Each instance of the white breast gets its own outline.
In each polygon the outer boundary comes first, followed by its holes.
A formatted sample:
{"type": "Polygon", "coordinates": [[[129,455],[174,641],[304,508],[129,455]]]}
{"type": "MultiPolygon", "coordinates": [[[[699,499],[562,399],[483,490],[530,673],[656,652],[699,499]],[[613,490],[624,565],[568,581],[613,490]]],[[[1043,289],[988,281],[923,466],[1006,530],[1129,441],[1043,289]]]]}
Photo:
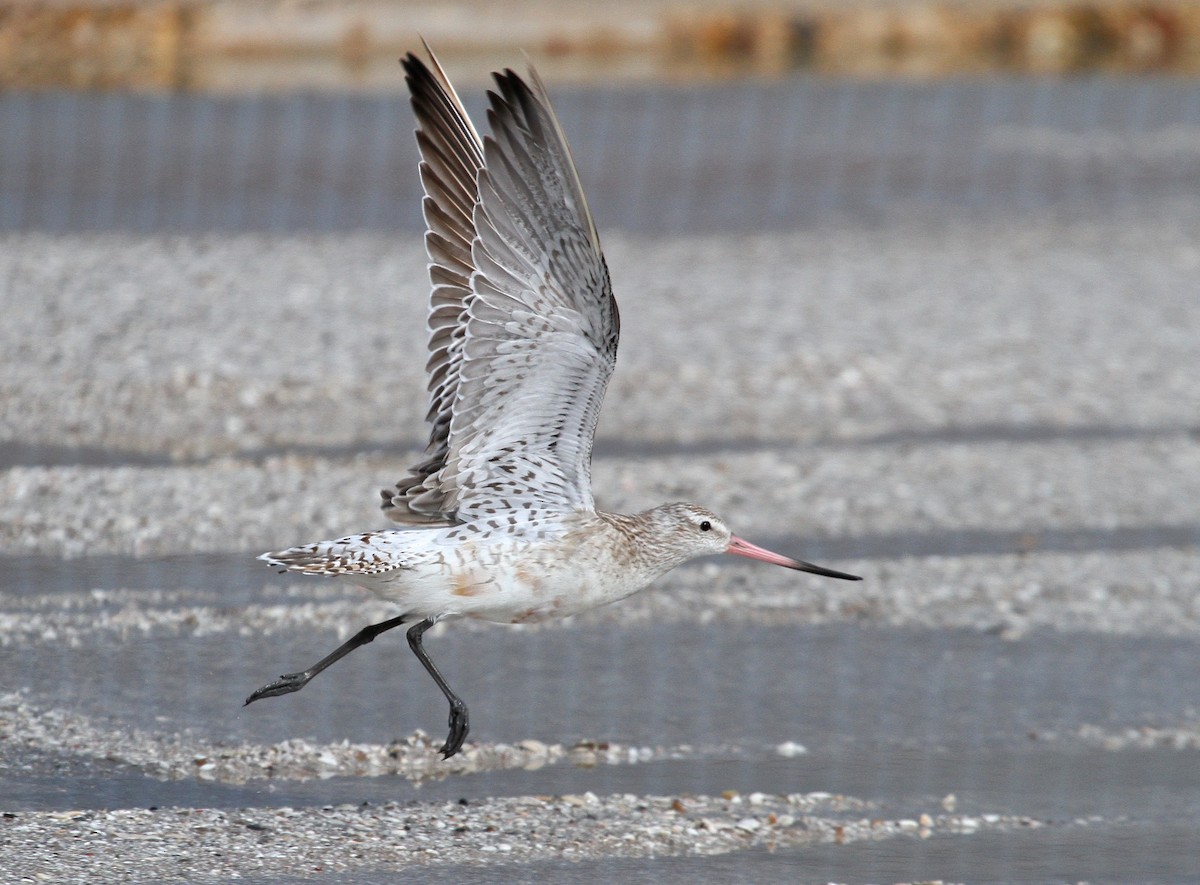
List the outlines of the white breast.
{"type": "Polygon", "coordinates": [[[656,577],[617,559],[619,548],[606,525],[593,517],[565,521],[560,514],[552,526],[541,523],[523,526],[521,532],[489,531],[459,526],[452,529],[380,532],[374,537],[393,550],[403,546],[406,566],[380,574],[344,576],[417,617],[468,616],[501,623],[527,623],[576,614],[624,598],[643,588],[656,577]]]}

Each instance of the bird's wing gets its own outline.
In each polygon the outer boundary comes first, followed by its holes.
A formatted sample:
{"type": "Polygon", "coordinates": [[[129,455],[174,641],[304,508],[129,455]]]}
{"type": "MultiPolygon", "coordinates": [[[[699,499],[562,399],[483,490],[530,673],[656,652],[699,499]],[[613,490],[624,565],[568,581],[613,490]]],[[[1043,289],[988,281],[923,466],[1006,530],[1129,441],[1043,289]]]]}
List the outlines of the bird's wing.
{"type": "Polygon", "coordinates": [[[432,68],[411,53],[402,61],[418,126],[416,136],[421,157],[420,174],[424,190],[423,213],[428,227],[425,239],[432,290],[428,323],[429,358],[426,366],[430,401],[427,417],[432,429],[423,461],[410,469],[408,476],[381,492],[385,514],[400,523],[435,523],[448,521],[452,516],[438,475],[446,465],[453,408],[458,391],[473,272],[472,245],[475,235],[473,216],[478,194],[476,181],[484,163],[484,145],[437,59],[426,45],[432,68]]]}
{"type": "Polygon", "coordinates": [[[529,83],[508,69],[495,77],[497,90],[489,93],[489,135],[484,142],[485,165],[479,176],[472,257],[475,267],[459,383],[450,429],[450,451],[439,479],[460,520],[479,519],[508,510],[592,508],[590,469],[593,438],[603,397],[615,365],[620,322],[599,240],[566,139],[539,78],[531,69],[529,83]]]}
{"type": "Polygon", "coordinates": [[[495,75],[497,90],[489,93],[491,134],[481,143],[437,61],[435,74],[410,55],[405,63],[418,119],[433,294],[430,319],[430,419],[433,427],[427,459],[384,496],[388,513],[401,522],[464,522],[510,511],[591,508],[590,466],[593,438],[603,396],[615,364],[620,320],[596,230],[568,145],[539,78],[531,69],[529,83],[510,70],[495,75]]]}

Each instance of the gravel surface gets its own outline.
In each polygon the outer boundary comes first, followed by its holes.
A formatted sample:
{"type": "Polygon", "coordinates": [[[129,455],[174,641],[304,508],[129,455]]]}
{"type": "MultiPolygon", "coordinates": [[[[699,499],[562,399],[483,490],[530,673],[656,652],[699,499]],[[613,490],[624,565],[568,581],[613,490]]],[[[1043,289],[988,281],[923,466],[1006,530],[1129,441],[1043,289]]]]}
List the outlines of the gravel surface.
{"type": "MultiPolygon", "coordinates": [[[[536,720],[515,741],[480,740],[447,764],[436,760],[437,739],[405,727],[394,741],[317,740],[301,729],[285,739],[216,739],[123,699],[106,718],[79,712],[65,694],[21,691],[68,661],[123,662],[122,649],[180,649],[145,664],[175,673],[210,639],[236,659],[239,685],[212,689],[229,698],[272,676],[254,639],[313,635],[314,648],[393,612],[345,584],[276,578],[250,559],[258,551],[380,526],[374,490],[400,474],[422,442],[424,260],[418,241],[367,233],[338,236],[4,236],[0,248],[0,457],[0,550],[15,581],[0,602],[0,656],[16,678],[0,687],[0,762],[40,800],[2,809],[0,864],[12,879],[53,880],[67,859],[80,879],[214,881],[249,876],[297,878],[473,863],[695,855],[895,840],[1046,829],[1103,831],[1106,816],[1088,823],[1085,782],[1056,819],[1022,793],[989,803],[972,797],[981,775],[964,774],[950,790],[811,790],[783,777],[779,791],[575,789],[585,772],[711,771],[731,758],[766,767],[810,760],[804,734],[772,747],[721,743],[699,730],[693,743],[554,740],[536,720]],[[73,810],[47,804],[65,775],[110,778],[129,770],[147,782],[261,790],[251,808],[85,803],[73,810]],[[293,797],[329,779],[452,784],[468,799],[279,804],[276,785],[293,797]],[[213,580],[144,586],[127,578],[139,564],[217,555],[246,565],[229,586],[213,580]],[[502,774],[553,777],[554,793],[498,797],[474,792],[502,774]]],[[[623,604],[527,631],[572,637],[648,624],[691,627],[695,647],[663,649],[705,667],[707,647],[723,637],[851,623],[874,629],[847,654],[873,658],[877,641],[923,644],[955,628],[1024,650],[1054,645],[1044,636],[1076,636],[1080,647],[1115,636],[1127,652],[1118,689],[1156,661],[1168,636],[1185,658],[1200,635],[1200,466],[1197,205],[1186,201],[1092,216],[940,219],[910,213],[792,233],[651,239],[604,235],[624,320],[621,360],[603,415],[594,479],[601,504],[622,511],[681,497],[713,505],[745,536],[867,577],[854,587],[734,564],[697,563],[623,604]]],[[[1189,679],[1166,680],[1151,712],[1108,714],[1104,697],[1065,698],[1078,721],[1050,728],[1027,711],[1035,685],[996,695],[1007,733],[1036,732],[1050,753],[1169,754],[1183,784],[1199,742],[1189,679]]],[[[866,698],[847,728],[890,746],[866,698]]],[[[672,716],[674,687],[646,679],[630,709],[649,695],[672,716]]],[[[1013,677],[957,657],[986,690],[1013,677]]],[[[725,721],[743,709],[735,693],[714,698],[709,716],[725,721]]],[[[491,642],[500,628],[461,623],[436,628],[491,642]]],[[[924,760],[946,758],[934,719],[924,760]]],[[[953,717],[929,684],[930,715],[953,717]]],[[[844,737],[836,730],[811,741],[823,753],[844,737]]],[[[322,703],[330,682],[305,692],[305,703],[322,703]]],[[[257,723],[300,709],[281,701],[257,723]]],[[[301,654],[280,646],[269,660],[301,654]]]]}
{"type": "MultiPolygon", "coordinates": [[[[1180,406],[1194,398],[1200,343],[1193,332],[1200,206],[1185,202],[1066,222],[1048,216],[966,223],[902,215],[880,226],[839,226],[796,233],[648,240],[607,232],[604,242],[623,316],[620,360],[599,434],[628,448],[645,442],[857,440],[888,432],[1024,426],[1195,429],[1195,415],[1180,406]]],[[[340,236],[48,237],[30,234],[0,238],[3,308],[16,319],[0,328],[4,440],[172,455],[183,458],[275,447],[423,444],[424,257],[419,239],[369,234],[340,236]]]]}
{"type": "Polygon", "coordinates": [[[686,797],[621,795],[601,798],[587,793],[554,797],[541,796],[456,803],[256,809],[233,812],[199,809],[133,809],[15,814],[0,823],[14,852],[7,873],[37,881],[54,875],[57,859],[68,853],[73,857],[72,876],[136,879],[144,874],[148,858],[156,862],[163,881],[222,881],[254,874],[331,876],[363,868],[401,869],[417,865],[514,860],[578,859],[596,857],[651,857],[675,854],[714,855],[761,847],[777,850],[827,843],[839,844],[904,837],[928,838],[935,833],[972,834],[984,830],[1039,826],[1034,820],[989,815],[985,818],[923,813],[918,818],[893,820],[871,817],[871,806],[853,798],[816,794],[686,797]]]}
{"type": "MultiPolygon", "coordinates": [[[[1200,447],[1194,434],[1169,430],[1148,438],[1103,441],[849,446],[853,453],[839,454],[836,446],[792,445],[695,454],[598,457],[592,474],[602,506],[619,511],[640,509],[656,501],[698,498],[720,513],[734,514],[737,531],[750,537],[785,534],[812,539],[867,534],[985,530],[1021,533],[1067,526],[1108,530],[1149,525],[1194,524],[1200,491],[1200,447]]],[[[162,556],[173,553],[273,549],[306,540],[306,534],[338,536],[381,524],[376,493],[413,458],[408,453],[337,458],[274,456],[256,461],[227,457],[189,466],[117,466],[100,471],[91,466],[13,467],[0,475],[0,543],[13,554],[162,556]],[[65,521],[64,505],[86,488],[88,519],[65,521]]]]}

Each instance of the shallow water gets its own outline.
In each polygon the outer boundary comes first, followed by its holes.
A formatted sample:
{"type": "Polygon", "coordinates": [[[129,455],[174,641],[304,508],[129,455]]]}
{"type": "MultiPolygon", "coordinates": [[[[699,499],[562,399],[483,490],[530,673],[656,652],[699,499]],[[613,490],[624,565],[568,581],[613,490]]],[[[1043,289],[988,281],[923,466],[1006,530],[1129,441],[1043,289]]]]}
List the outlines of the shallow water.
{"type": "MultiPolygon", "coordinates": [[[[1079,726],[1185,725],[1200,707],[1200,681],[1178,678],[1193,668],[1200,646],[1196,640],[1037,631],[1015,641],[972,630],[907,630],[847,625],[792,627],[680,623],[649,627],[569,626],[533,631],[448,629],[426,645],[472,710],[473,740],[610,741],[632,746],[697,747],[682,759],[580,768],[564,762],[536,770],[462,775],[416,785],[398,777],[262,780],[239,786],[193,780],[162,782],[122,764],[20,748],[0,776],[6,807],[27,810],[139,807],[296,807],[570,793],[662,795],[823,791],[877,802],[879,816],[908,817],[939,812],[948,794],[963,815],[1010,814],[1058,825],[1051,831],[933,839],[888,847],[860,845],[773,854],[752,852],[704,869],[755,881],[828,871],[830,878],[914,878],[927,869],[976,881],[1003,880],[1056,867],[1088,880],[1183,876],[1200,849],[1200,750],[1102,750],[1078,740],[1079,726]],[[774,746],[788,740],[803,744],[808,752],[785,759],[774,746]]],[[[383,637],[331,669],[301,693],[241,707],[247,691],[330,650],[337,638],[318,630],[283,631],[264,637],[229,634],[144,636],[116,642],[102,632],[74,647],[44,641],[0,650],[6,687],[22,687],[42,706],[65,708],[123,728],[173,732],[184,730],[214,742],[265,743],[303,735],[319,741],[386,742],[420,728],[437,735],[445,716],[444,702],[397,634],[383,637]]],[[[219,588],[222,608],[247,604],[264,582],[281,581],[243,557],[202,556],[160,561],[9,562],[6,572],[30,580],[10,602],[91,586],[219,588]]],[[[510,875],[623,876],[652,875],[676,882],[691,873],[693,860],[608,861],[577,866],[533,865],[510,875]]],[[[456,867],[434,872],[430,881],[456,881],[456,867]]]]}
{"type": "MultiPolygon", "coordinates": [[[[636,747],[692,748],[676,759],[582,768],[563,763],[536,770],[480,773],[416,785],[397,777],[257,781],[246,785],[157,780],[119,762],[8,742],[0,779],[6,809],[293,806],[573,793],[698,794],[825,791],[865,799],[891,819],[938,812],[949,793],[965,815],[1013,814],[1046,823],[1039,829],[692,858],[421,868],[430,882],[911,880],[935,877],[968,881],[1193,881],[1200,850],[1200,753],[1193,749],[1101,749],[1079,737],[1085,724],[1121,736],[1131,729],[1193,727],[1200,712],[1199,639],[1170,637],[1040,629],[1011,638],[999,610],[992,628],[894,629],[876,623],[780,626],[692,619],[654,626],[560,625],[534,631],[449,625],[426,646],[472,710],[473,741],[608,741],[636,747]],[[774,748],[787,740],[808,752],[785,759],[774,748]]],[[[654,233],[780,229],[850,217],[867,225],[902,206],[923,206],[937,213],[1056,211],[1096,219],[1121,206],[1157,212],[1166,199],[1197,197],[1200,94],[1191,83],[1167,80],[989,78],[937,84],[856,83],[799,78],[764,87],[733,83],[714,88],[554,89],[602,226],[654,233]]],[[[0,95],[0,231],[415,231],[419,215],[407,108],[399,98],[360,96],[169,96],[0,95]]],[[[18,638],[0,647],[0,690],[27,689],[30,705],[85,715],[112,734],[192,732],[203,740],[258,744],[298,737],[385,743],[420,728],[440,736],[446,703],[395,632],[356,652],[298,694],[241,707],[248,691],[321,658],[340,641],[330,627],[282,629],[263,636],[236,630],[239,610],[265,601],[287,607],[339,597],[273,573],[243,550],[155,559],[0,556],[0,608],[12,617],[53,612],[91,590],[179,591],[173,599],[138,601],[142,611],[194,611],[196,623],[169,629],[85,629],[79,638],[18,638]]],[[[754,539],[819,562],[1064,553],[1173,552],[1200,549],[1200,520],[1056,524],[1031,534],[988,528],[897,531],[809,540],[780,536],[754,539]]],[[[855,454],[864,447],[983,442],[1076,443],[1198,437],[1192,415],[1157,424],[1133,422],[1117,403],[1092,423],[1004,423],[882,429],[874,436],[815,442],[855,454]]],[[[0,441],[0,466],[164,467],[178,463],[165,453],[0,441]]],[[[738,451],[737,438],[670,445],[601,438],[596,458],[738,451]]],[[[407,456],[413,440],[295,449],[330,459],[377,451],[407,456]]],[[[1158,603],[1150,584],[1131,589],[1148,608],[1158,603]]],[[[236,456],[253,462],[285,451],[266,447],[236,456]]],[[[342,876],[348,882],[393,881],[393,874],[342,876]]],[[[117,606],[99,601],[82,610],[107,615],[117,606]]],[[[1078,261],[1101,267],[1084,249],[1078,261]]]]}

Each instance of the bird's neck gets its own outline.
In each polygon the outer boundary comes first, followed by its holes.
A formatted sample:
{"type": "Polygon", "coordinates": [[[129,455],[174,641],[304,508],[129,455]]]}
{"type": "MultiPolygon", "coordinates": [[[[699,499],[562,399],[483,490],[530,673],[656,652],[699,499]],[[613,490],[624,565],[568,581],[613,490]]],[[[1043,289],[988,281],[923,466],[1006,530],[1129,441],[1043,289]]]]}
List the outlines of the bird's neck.
{"type": "Polygon", "coordinates": [[[597,511],[596,515],[605,526],[605,530],[610,539],[618,561],[643,575],[647,583],[681,564],[687,557],[680,557],[676,550],[661,540],[662,527],[654,509],[635,514],[617,514],[597,511]]]}

